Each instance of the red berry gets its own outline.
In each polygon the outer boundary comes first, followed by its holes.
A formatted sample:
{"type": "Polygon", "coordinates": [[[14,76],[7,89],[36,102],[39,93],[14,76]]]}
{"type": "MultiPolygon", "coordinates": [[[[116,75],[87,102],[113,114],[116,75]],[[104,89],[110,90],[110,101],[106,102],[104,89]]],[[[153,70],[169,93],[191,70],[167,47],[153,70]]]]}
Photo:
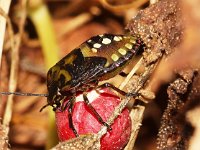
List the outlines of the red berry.
{"type": "MultiPolygon", "coordinates": [[[[123,148],[127,143],[130,137],[131,131],[131,120],[130,118],[128,109],[127,108],[123,110],[123,111],[114,122],[111,127],[113,129],[109,131],[101,138],[101,150],[118,150],[123,148]]],[[[74,126],[80,136],[82,134],[93,133],[97,133],[102,125],[102,124],[98,122],[97,118],[91,112],[87,106],[83,101],[82,95],[81,95],[77,97],[77,99],[81,99],[81,101],[76,102],[73,109],[73,116],[72,114],[73,122],[74,126]]],[[[89,100],[93,99],[92,103],[91,104],[99,114],[105,122],[108,119],[114,110],[114,109],[120,102],[120,100],[118,96],[117,96],[112,92],[108,90],[103,90],[103,93],[101,90],[101,94],[97,94],[94,90],[88,93],[88,98],[89,100]]],[[[56,114],[56,121],[59,139],[63,141],[76,137],[70,127],[69,129],[68,111],[67,110],[63,112],[57,111],[56,114]]]]}

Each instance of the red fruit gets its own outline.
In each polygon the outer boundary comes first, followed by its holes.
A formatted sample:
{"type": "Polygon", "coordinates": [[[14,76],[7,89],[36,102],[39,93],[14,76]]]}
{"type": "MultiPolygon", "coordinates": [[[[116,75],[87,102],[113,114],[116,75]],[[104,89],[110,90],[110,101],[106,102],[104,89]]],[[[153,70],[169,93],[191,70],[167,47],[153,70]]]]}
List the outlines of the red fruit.
{"type": "MultiPolygon", "coordinates": [[[[118,150],[123,148],[127,143],[130,137],[131,131],[131,120],[130,118],[128,109],[124,109],[123,111],[114,122],[111,127],[113,129],[109,131],[101,138],[101,150],[118,150]]],[[[97,118],[91,112],[87,106],[83,101],[82,95],[81,95],[77,97],[78,101],[74,104],[72,119],[73,117],[73,124],[79,135],[83,134],[92,133],[97,133],[102,125],[102,124],[98,122],[97,118]]],[[[93,101],[91,103],[92,105],[102,118],[105,122],[108,119],[114,110],[115,107],[120,103],[120,99],[112,92],[108,90],[104,90],[99,94],[98,94],[94,91],[89,92],[88,95],[88,99],[93,101]]],[[[63,141],[76,137],[70,127],[69,129],[68,111],[67,110],[63,112],[57,111],[56,114],[56,121],[59,139],[63,141]]]]}

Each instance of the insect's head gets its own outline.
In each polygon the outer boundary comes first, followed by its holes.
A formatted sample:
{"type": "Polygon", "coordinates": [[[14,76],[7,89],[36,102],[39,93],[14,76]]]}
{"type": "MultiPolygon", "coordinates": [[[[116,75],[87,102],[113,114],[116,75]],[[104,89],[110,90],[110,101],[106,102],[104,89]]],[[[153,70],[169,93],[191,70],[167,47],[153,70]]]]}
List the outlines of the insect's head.
{"type": "Polygon", "coordinates": [[[48,94],[47,100],[48,104],[54,107],[53,105],[55,104],[58,91],[58,87],[57,89],[58,85],[57,87],[58,83],[57,75],[59,72],[60,68],[57,66],[52,66],[54,67],[50,68],[47,74],[47,87],[49,95],[48,94]]]}
{"type": "Polygon", "coordinates": [[[56,65],[49,69],[49,70],[47,74],[47,87],[49,94],[47,98],[47,100],[48,104],[54,107],[58,107],[60,106],[60,102],[64,97],[64,95],[67,95],[69,91],[70,94],[70,83],[71,77],[69,73],[64,69],[61,69],[61,66],[57,65],[56,65]],[[65,93],[62,92],[65,91],[65,93]]]}

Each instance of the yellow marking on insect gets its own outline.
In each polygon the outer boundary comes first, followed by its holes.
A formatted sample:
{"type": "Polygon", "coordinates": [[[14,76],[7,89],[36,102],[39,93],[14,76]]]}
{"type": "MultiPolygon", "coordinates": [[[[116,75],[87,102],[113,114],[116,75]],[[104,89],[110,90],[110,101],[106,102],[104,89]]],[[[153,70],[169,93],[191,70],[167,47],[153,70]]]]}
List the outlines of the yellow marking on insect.
{"type": "Polygon", "coordinates": [[[105,65],[105,67],[107,67],[111,64],[107,61],[105,65]]]}
{"type": "Polygon", "coordinates": [[[119,48],[118,51],[121,55],[124,55],[128,52],[123,48],[119,48]]]}
{"type": "Polygon", "coordinates": [[[113,54],[112,53],[111,58],[113,61],[117,61],[119,58],[119,56],[115,54],[113,54]]]}
{"type": "Polygon", "coordinates": [[[53,100],[57,97],[56,93],[55,96],[54,94],[52,100],[53,100]]]}
{"type": "Polygon", "coordinates": [[[60,67],[57,65],[56,65],[51,68],[52,72],[53,73],[54,73],[60,70],[60,67]]]}
{"type": "Polygon", "coordinates": [[[90,49],[93,51],[91,52],[97,53],[97,49],[95,48],[90,49]]]}
{"type": "Polygon", "coordinates": [[[135,39],[130,39],[130,43],[135,44],[136,43],[135,39]]]}
{"type": "Polygon", "coordinates": [[[51,76],[55,79],[53,80],[58,80],[59,78],[58,74],[60,69],[61,68],[57,65],[56,65],[51,68],[52,72],[53,73],[49,76],[51,76]],[[54,76],[51,75],[55,74],[54,75],[54,76]]]}
{"type": "Polygon", "coordinates": [[[120,41],[121,39],[120,40],[119,36],[114,36],[113,40],[116,41],[120,41]]]}
{"type": "Polygon", "coordinates": [[[122,40],[122,37],[120,36],[117,37],[121,40],[122,40]]]}
{"type": "Polygon", "coordinates": [[[92,46],[95,48],[100,48],[102,45],[98,43],[96,43],[92,46]]]}
{"type": "Polygon", "coordinates": [[[125,46],[127,48],[130,50],[131,50],[133,45],[129,43],[126,43],[125,46]]]}
{"type": "Polygon", "coordinates": [[[103,38],[102,43],[105,44],[110,44],[111,42],[112,41],[108,38],[103,38]]]}
{"type": "Polygon", "coordinates": [[[65,64],[72,64],[74,60],[75,60],[77,56],[73,54],[71,55],[70,55],[66,58],[65,58],[64,62],[65,60],[65,64]]]}
{"type": "Polygon", "coordinates": [[[91,56],[96,56],[97,55],[96,52],[97,50],[95,50],[95,48],[93,50],[90,47],[89,48],[87,44],[84,44],[80,46],[81,51],[84,57],[91,57],[91,56]],[[94,51],[93,51],[94,50],[94,51]]]}
{"type": "Polygon", "coordinates": [[[59,76],[63,75],[65,78],[65,83],[71,80],[72,78],[68,71],[67,71],[63,69],[61,71],[60,69],[59,76]]]}

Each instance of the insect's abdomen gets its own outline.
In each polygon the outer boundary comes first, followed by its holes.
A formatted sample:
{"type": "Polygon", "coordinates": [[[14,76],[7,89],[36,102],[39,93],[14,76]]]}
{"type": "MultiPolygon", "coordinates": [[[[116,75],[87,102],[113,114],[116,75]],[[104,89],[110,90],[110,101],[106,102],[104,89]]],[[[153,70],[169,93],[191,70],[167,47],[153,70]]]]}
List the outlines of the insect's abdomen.
{"type": "Polygon", "coordinates": [[[137,37],[130,36],[116,35],[108,34],[104,34],[102,35],[98,35],[93,37],[84,43],[80,46],[81,51],[84,57],[102,57],[106,59],[106,63],[102,69],[101,73],[99,73],[99,80],[105,80],[115,76],[116,75],[121,72],[121,71],[125,65],[129,63],[139,50],[143,50],[144,46],[141,40],[137,37]]]}

